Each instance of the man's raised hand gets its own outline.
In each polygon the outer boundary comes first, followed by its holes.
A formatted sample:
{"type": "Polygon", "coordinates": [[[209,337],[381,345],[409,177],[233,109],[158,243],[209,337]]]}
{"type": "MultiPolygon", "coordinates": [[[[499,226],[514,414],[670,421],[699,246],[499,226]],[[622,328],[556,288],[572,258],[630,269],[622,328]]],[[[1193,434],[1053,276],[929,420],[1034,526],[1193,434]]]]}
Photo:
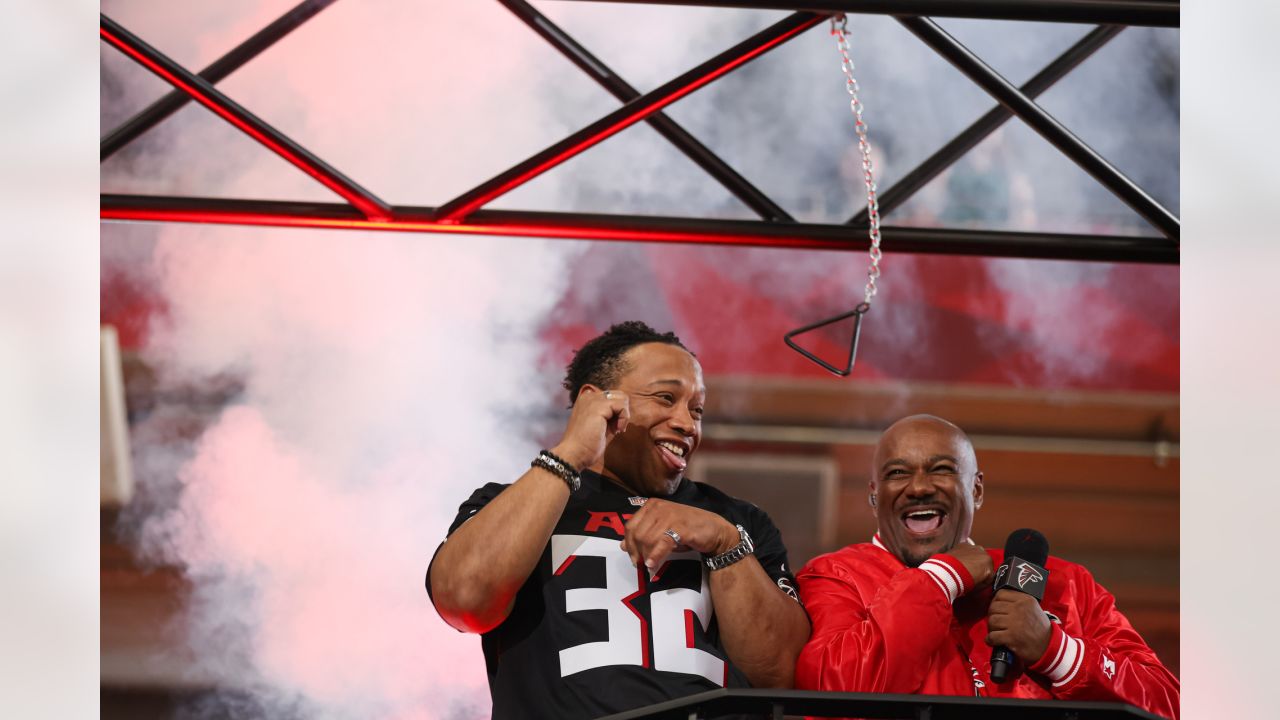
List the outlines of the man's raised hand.
{"type": "Polygon", "coordinates": [[[617,434],[625,431],[630,417],[629,400],[626,394],[617,390],[604,390],[589,384],[583,385],[576,399],[562,439],[552,451],[572,464],[579,470],[594,466],[603,456],[607,444],[617,434]]]}

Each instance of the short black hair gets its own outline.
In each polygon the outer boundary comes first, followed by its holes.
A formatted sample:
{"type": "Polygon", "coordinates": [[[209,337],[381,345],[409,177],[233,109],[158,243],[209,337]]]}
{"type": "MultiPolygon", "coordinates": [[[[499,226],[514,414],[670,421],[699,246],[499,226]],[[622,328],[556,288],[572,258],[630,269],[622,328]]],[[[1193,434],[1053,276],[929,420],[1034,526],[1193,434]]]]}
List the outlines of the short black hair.
{"type": "Polygon", "coordinates": [[[673,332],[660,333],[642,321],[627,321],[612,325],[602,334],[592,339],[576,351],[573,358],[567,367],[563,386],[569,392],[570,406],[574,403],[583,385],[590,384],[606,389],[615,385],[628,368],[623,358],[626,352],[635,346],[648,343],[660,343],[678,346],[693,355],[673,332]]]}

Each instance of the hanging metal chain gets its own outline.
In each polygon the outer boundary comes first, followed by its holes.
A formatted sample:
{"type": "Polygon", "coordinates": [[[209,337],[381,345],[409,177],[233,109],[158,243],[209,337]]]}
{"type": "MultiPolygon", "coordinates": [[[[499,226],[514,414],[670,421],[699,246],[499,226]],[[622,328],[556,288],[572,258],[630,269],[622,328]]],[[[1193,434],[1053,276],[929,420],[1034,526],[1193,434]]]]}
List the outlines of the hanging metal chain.
{"type": "Polygon", "coordinates": [[[869,309],[872,299],[877,293],[877,281],[881,274],[879,264],[882,256],[881,249],[880,217],[878,211],[877,188],[873,175],[873,166],[867,134],[867,126],[862,117],[863,107],[858,97],[859,87],[854,75],[854,64],[849,54],[848,27],[847,16],[842,13],[831,16],[831,34],[835,36],[841,59],[841,66],[846,79],[846,88],[851,98],[850,107],[854,117],[862,160],[863,177],[867,192],[870,241],[868,279],[864,292],[864,305],[869,309]]]}
{"type": "Polygon", "coordinates": [[[846,88],[851,98],[850,105],[854,118],[862,159],[863,176],[867,191],[870,241],[868,279],[864,293],[864,301],[853,310],[834,317],[818,321],[784,334],[784,343],[805,357],[838,376],[847,377],[851,374],[855,361],[862,320],[871,307],[871,302],[877,291],[877,281],[880,276],[881,242],[878,205],[869,143],[867,137],[867,126],[862,117],[863,107],[858,97],[859,87],[853,74],[854,65],[849,54],[848,23],[846,16],[842,13],[831,16],[831,34],[835,36],[842,61],[841,65],[846,79],[846,88]],[[800,346],[794,339],[799,335],[849,319],[853,317],[853,328],[850,340],[848,357],[843,367],[835,366],[800,346]]]}

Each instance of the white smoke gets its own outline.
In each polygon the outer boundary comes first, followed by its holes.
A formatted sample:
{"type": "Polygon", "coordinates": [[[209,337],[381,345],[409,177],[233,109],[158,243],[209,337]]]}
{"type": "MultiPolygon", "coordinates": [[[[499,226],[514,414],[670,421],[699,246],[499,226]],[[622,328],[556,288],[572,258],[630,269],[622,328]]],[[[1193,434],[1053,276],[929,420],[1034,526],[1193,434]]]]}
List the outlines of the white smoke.
{"type": "MultiPolygon", "coordinates": [[[[188,711],[243,716],[443,718],[482,715],[488,701],[478,639],[452,631],[433,612],[422,584],[426,567],[458,505],[478,484],[517,478],[536,448],[524,417],[544,408],[554,389],[539,372],[541,321],[562,290],[565,263],[579,245],[535,240],[170,225],[155,227],[108,224],[103,229],[103,269],[149,286],[163,300],[142,355],[158,371],[157,404],[134,431],[142,493],[125,517],[144,557],[181,567],[192,585],[181,629],[191,651],[166,660],[186,662],[189,682],[212,682],[234,692],[188,711]],[[205,419],[179,407],[204,397],[228,398],[205,419]],[[194,421],[207,423],[197,440],[180,437],[194,421]]],[[[501,8],[339,2],[220,85],[225,93],[392,202],[438,203],[565,131],[564,121],[547,121],[533,98],[543,78],[527,62],[549,51],[501,8]],[[397,36],[367,47],[370,35],[397,36]],[[412,67],[420,86],[403,84],[412,67]]],[[[328,200],[329,192],[197,107],[188,107],[104,164],[103,191],[328,200]]],[[[242,2],[211,7],[108,2],[103,11],[189,68],[198,69],[293,4],[242,2]]],[[[104,127],[142,107],[165,89],[104,49],[104,127]]]]}
{"type": "Polygon", "coordinates": [[[556,297],[562,255],[541,242],[459,237],[432,243],[415,236],[165,227],[155,245],[156,271],[168,308],[144,355],[162,374],[161,389],[205,386],[207,379],[229,371],[244,383],[240,394],[213,421],[187,458],[164,451],[140,464],[140,472],[173,471],[172,462],[181,459],[175,502],[145,518],[140,539],[148,555],[183,567],[195,584],[189,629],[200,675],[242,686],[262,685],[283,696],[298,695],[314,706],[308,716],[362,717],[373,708],[386,717],[436,717],[449,698],[484,697],[483,667],[476,638],[459,635],[434,616],[422,586],[425,567],[458,503],[484,481],[513,479],[536,447],[519,418],[544,404],[549,389],[537,372],[536,324],[556,297]]]}

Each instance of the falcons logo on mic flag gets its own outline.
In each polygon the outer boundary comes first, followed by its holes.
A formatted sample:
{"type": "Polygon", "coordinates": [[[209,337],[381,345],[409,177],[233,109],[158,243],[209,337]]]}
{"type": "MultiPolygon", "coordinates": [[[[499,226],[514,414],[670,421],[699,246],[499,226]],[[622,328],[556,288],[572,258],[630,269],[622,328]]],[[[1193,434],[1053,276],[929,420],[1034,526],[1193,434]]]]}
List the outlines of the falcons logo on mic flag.
{"type": "Polygon", "coordinates": [[[1049,571],[1032,561],[1014,556],[1006,556],[1005,561],[998,567],[993,585],[993,590],[998,591],[1006,588],[1022,592],[1034,596],[1038,601],[1043,599],[1044,592],[1049,571]]]}
{"type": "Polygon", "coordinates": [[[1018,583],[1020,588],[1025,588],[1028,583],[1041,583],[1045,578],[1038,568],[1026,562],[1022,562],[1017,566],[1019,570],[1018,583]]]}

